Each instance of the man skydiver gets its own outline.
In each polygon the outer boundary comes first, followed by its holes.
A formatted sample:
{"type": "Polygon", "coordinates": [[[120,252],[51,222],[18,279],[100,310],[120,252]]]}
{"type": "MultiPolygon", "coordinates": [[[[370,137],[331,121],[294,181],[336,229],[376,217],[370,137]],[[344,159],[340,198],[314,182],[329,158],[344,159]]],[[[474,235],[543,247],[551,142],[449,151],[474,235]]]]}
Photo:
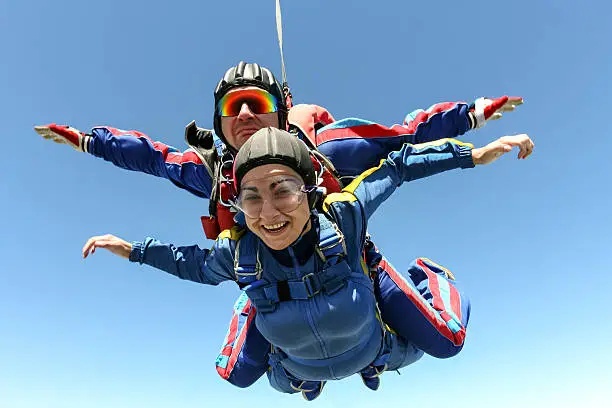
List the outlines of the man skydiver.
{"type": "MultiPolygon", "coordinates": [[[[198,145],[182,153],[162,143],[152,141],[144,134],[134,131],[127,132],[108,127],[96,127],[89,135],[68,127],[52,125],[35,128],[41,135],[57,142],[66,143],[77,149],[105,159],[122,168],[141,171],[166,178],[178,186],[202,197],[211,199],[210,212],[212,216],[205,224],[209,237],[214,238],[219,232],[233,226],[234,214],[227,205],[232,194],[231,169],[235,152],[256,130],[269,125],[281,128],[290,127],[301,139],[309,141],[328,157],[332,158],[340,177],[352,178],[381,160],[391,151],[398,150],[405,143],[421,143],[440,138],[457,136],[470,129],[483,126],[487,120],[497,118],[501,112],[514,107],[520,100],[509,101],[507,97],[493,100],[480,99],[471,107],[463,103],[450,103],[440,104],[416,114],[412,121],[389,128],[355,118],[333,123],[314,134],[301,129],[315,129],[318,122],[328,123],[332,116],[315,107],[305,107],[307,119],[291,126],[287,117],[288,95],[270,71],[256,64],[241,63],[227,71],[215,90],[215,113],[213,118],[215,133],[224,144],[217,149],[213,141],[213,133],[197,128],[193,122],[187,129],[187,141],[197,140],[198,145]],[[308,118],[308,108],[312,113],[308,118]]],[[[264,372],[267,365],[259,366],[256,371],[247,365],[241,370],[239,357],[244,355],[250,344],[255,344],[253,354],[261,356],[260,350],[267,352],[266,346],[250,338],[257,336],[256,330],[249,331],[246,324],[234,339],[226,339],[226,346],[216,365],[223,377],[240,386],[248,386],[264,372]]],[[[326,186],[330,192],[337,191],[340,186],[330,186],[332,175],[324,171],[323,178],[328,177],[326,186]]],[[[251,305],[239,302],[245,312],[251,305]]]]}

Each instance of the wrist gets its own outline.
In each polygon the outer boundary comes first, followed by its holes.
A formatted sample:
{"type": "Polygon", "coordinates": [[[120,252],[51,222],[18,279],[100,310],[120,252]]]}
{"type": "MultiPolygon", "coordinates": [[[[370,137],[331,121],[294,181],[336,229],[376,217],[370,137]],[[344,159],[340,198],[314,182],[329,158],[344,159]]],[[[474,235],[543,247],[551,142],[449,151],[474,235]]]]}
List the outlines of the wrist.
{"type": "Polygon", "coordinates": [[[469,129],[472,130],[476,128],[477,124],[476,118],[474,112],[470,110],[468,113],[469,129]]]}
{"type": "Polygon", "coordinates": [[[78,139],[79,146],[75,147],[75,149],[82,152],[89,153],[89,145],[92,139],[92,135],[88,134],[81,134],[79,138],[78,139]]]}
{"type": "Polygon", "coordinates": [[[478,165],[482,164],[482,148],[475,148],[474,150],[473,148],[471,152],[472,156],[472,160],[474,164],[474,165],[478,165]]]}

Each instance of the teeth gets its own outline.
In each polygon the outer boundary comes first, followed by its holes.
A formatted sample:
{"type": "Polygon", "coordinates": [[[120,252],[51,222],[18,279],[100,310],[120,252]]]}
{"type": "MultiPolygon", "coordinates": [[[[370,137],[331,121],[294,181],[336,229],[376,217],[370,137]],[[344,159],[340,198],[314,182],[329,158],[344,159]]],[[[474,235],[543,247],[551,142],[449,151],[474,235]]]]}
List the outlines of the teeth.
{"type": "Polygon", "coordinates": [[[264,228],[270,230],[276,230],[281,228],[287,224],[287,222],[283,222],[283,223],[267,225],[264,225],[264,228]]]}

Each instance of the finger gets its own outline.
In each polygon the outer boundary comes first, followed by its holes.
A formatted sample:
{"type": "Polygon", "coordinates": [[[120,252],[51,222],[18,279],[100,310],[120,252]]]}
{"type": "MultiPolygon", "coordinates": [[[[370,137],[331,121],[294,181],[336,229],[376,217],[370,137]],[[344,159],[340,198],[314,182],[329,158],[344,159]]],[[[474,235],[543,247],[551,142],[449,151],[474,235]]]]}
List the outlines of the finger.
{"type": "Polygon", "coordinates": [[[512,150],[512,145],[500,142],[500,143],[492,147],[490,151],[497,157],[498,157],[512,150]]]}
{"type": "Polygon", "coordinates": [[[523,160],[524,159],[531,155],[534,147],[534,144],[532,140],[526,136],[525,147],[525,152],[523,156],[523,160]]]}
{"type": "Polygon", "coordinates": [[[112,247],[113,243],[110,241],[106,239],[103,238],[95,242],[95,246],[96,248],[100,248],[107,249],[108,247],[112,247]]]}
{"type": "Polygon", "coordinates": [[[528,157],[532,154],[534,146],[534,144],[530,139],[530,142],[527,147],[527,154],[523,157],[524,159],[528,157]]]}
{"type": "Polygon", "coordinates": [[[519,106],[523,104],[524,103],[523,98],[519,97],[508,97],[508,99],[505,104],[501,107],[499,108],[498,112],[510,112],[515,110],[517,106],[519,106]]]}
{"type": "Polygon", "coordinates": [[[82,249],[82,254],[84,258],[86,257],[92,242],[93,238],[90,238],[85,244],[82,249]]]}
{"type": "Polygon", "coordinates": [[[96,241],[100,239],[101,237],[99,236],[90,237],[82,249],[83,257],[86,257],[89,253],[92,246],[95,245],[96,241]]]}
{"type": "Polygon", "coordinates": [[[94,248],[95,248],[95,243],[90,244],[87,248],[83,250],[83,258],[86,258],[95,251],[91,250],[94,248]]]}
{"type": "Polygon", "coordinates": [[[496,112],[501,112],[505,113],[506,112],[510,112],[515,110],[515,106],[510,104],[507,104],[503,106],[496,112]]]}
{"type": "Polygon", "coordinates": [[[35,126],[34,129],[38,134],[46,138],[47,136],[48,138],[49,133],[53,133],[50,130],[49,126],[35,126]]]}
{"type": "Polygon", "coordinates": [[[510,103],[515,106],[518,106],[523,104],[524,103],[524,99],[522,97],[518,97],[514,96],[515,97],[508,97],[508,103],[510,103]]]}

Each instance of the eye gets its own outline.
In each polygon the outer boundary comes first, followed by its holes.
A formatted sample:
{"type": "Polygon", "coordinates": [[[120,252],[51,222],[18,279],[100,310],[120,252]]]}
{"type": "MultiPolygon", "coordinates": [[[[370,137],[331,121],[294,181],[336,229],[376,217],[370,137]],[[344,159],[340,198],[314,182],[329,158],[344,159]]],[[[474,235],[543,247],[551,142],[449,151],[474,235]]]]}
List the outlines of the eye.
{"type": "Polygon", "coordinates": [[[241,199],[242,202],[255,202],[259,200],[261,200],[261,196],[260,196],[256,194],[245,194],[241,199]]]}
{"type": "Polygon", "coordinates": [[[238,99],[232,104],[231,109],[232,116],[238,116],[242,108],[243,103],[247,102],[243,99],[238,99]]]}
{"type": "Polygon", "coordinates": [[[291,180],[284,180],[276,186],[273,191],[274,197],[280,199],[286,198],[295,195],[299,190],[299,186],[291,180]]]}
{"type": "Polygon", "coordinates": [[[260,114],[264,112],[264,104],[259,99],[253,98],[251,98],[247,101],[249,106],[253,113],[260,114]]]}
{"type": "Polygon", "coordinates": [[[284,198],[293,194],[295,192],[288,188],[278,188],[280,189],[276,189],[274,193],[274,196],[278,198],[284,198]]]}

